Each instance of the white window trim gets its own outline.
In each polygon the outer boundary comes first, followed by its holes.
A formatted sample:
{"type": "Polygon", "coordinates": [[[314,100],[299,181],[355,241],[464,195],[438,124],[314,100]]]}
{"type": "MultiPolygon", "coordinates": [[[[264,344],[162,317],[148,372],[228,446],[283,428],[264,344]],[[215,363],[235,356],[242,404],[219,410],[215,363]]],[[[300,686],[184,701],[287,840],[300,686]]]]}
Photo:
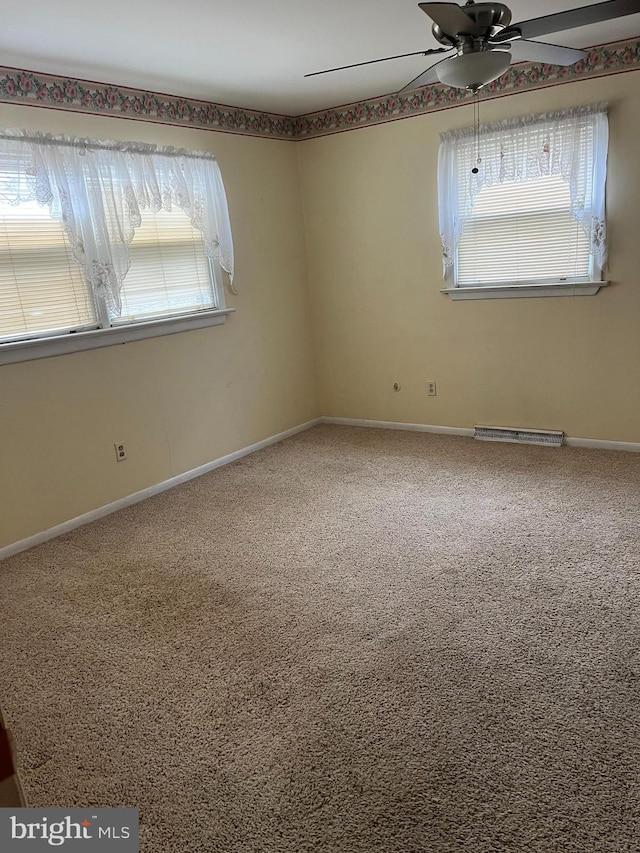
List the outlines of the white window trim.
{"type": "Polygon", "coordinates": [[[525,284],[475,285],[458,286],[450,288],[444,288],[439,291],[449,296],[453,301],[505,298],[558,297],[591,296],[596,295],[601,287],[608,286],[609,281],[584,281],[582,282],[553,282],[525,284]]]}
{"type": "Polygon", "coordinates": [[[218,308],[184,316],[160,319],[124,326],[112,327],[43,338],[4,343],[0,347],[0,365],[8,364],[62,355],[155,337],[189,331],[216,325],[224,324],[227,316],[236,310],[231,308],[218,308]]]}

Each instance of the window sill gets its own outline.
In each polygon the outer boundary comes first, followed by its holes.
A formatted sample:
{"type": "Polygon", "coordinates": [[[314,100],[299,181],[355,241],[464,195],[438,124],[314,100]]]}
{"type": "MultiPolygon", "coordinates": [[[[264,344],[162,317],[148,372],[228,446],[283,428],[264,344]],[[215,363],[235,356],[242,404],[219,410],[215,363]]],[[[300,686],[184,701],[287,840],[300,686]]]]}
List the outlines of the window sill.
{"type": "Polygon", "coordinates": [[[178,333],[223,324],[228,314],[233,313],[234,309],[220,308],[193,315],[153,320],[134,325],[92,330],[33,340],[25,340],[0,344],[0,365],[56,356],[86,350],[111,346],[154,337],[178,333]]]}
{"type": "Polygon", "coordinates": [[[447,294],[453,300],[468,300],[506,298],[552,297],[571,296],[588,296],[595,295],[600,288],[608,285],[609,281],[600,281],[596,282],[576,282],[572,283],[562,282],[538,284],[516,284],[467,286],[441,289],[441,293],[447,294]]]}

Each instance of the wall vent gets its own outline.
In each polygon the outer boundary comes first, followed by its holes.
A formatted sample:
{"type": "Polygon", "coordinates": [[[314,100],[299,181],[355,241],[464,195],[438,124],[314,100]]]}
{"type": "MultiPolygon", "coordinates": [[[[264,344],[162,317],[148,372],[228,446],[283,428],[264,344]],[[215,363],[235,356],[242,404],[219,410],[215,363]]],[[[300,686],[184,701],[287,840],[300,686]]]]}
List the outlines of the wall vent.
{"type": "Polygon", "coordinates": [[[560,431],[501,427],[475,426],[474,433],[474,438],[487,441],[496,441],[542,445],[554,447],[562,446],[564,433],[560,431]]]}

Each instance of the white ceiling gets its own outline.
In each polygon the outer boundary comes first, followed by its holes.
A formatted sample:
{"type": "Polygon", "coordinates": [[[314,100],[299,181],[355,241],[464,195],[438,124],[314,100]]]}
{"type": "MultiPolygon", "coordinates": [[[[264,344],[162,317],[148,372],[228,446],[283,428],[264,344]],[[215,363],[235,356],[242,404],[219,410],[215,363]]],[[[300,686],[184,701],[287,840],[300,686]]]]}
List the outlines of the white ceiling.
{"type": "MultiPolygon", "coordinates": [[[[208,100],[229,105],[289,115],[298,115],[396,91],[432,63],[429,57],[412,57],[307,79],[302,75],[326,68],[439,46],[431,34],[430,19],[417,7],[417,0],[194,0],[177,0],[171,3],[148,0],[31,0],[4,12],[0,29],[0,64],[208,100]]],[[[579,48],[640,35],[640,13],[602,24],[551,35],[545,41],[579,48]]],[[[511,0],[513,22],[590,4],[595,0],[511,0]]]]}

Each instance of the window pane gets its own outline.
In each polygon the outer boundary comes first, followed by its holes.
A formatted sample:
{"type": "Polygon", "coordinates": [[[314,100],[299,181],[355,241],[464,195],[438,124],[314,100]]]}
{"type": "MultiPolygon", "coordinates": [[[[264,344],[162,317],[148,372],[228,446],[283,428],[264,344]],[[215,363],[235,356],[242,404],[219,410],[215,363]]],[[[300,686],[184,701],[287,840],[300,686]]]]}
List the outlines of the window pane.
{"type": "Polygon", "coordinates": [[[96,327],[96,316],[92,298],[80,267],[74,260],[65,234],[60,223],[50,217],[48,209],[32,201],[13,206],[0,201],[0,340],[15,339],[41,334],[53,334],[75,329],[96,327]]]}
{"type": "Polygon", "coordinates": [[[125,278],[121,294],[123,307],[121,317],[112,319],[114,323],[130,322],[175,314],[189,313],[215,307],[215,297],[208,259],[205,255],[201,233],[192,228],[189,218],[182,210],[175,208],[171,211],[161,210],[157,212],[147,209],[142,211],[142,224],[136,231],[130,247],[131,268],[125,278]]]}
{"type": "Polygon", "coordinates": [[[545,176],[522,183],[509,183],[483,188],[476,198],[472,215],[466,225],[458,247],[457,270],[457,283],[461,285],[514,282],[537,282],[578,278],[588,278],[590,271],[590,256],[588,239],[579,224],[571,215],[568,183],[558,176],[545,176]]]}

